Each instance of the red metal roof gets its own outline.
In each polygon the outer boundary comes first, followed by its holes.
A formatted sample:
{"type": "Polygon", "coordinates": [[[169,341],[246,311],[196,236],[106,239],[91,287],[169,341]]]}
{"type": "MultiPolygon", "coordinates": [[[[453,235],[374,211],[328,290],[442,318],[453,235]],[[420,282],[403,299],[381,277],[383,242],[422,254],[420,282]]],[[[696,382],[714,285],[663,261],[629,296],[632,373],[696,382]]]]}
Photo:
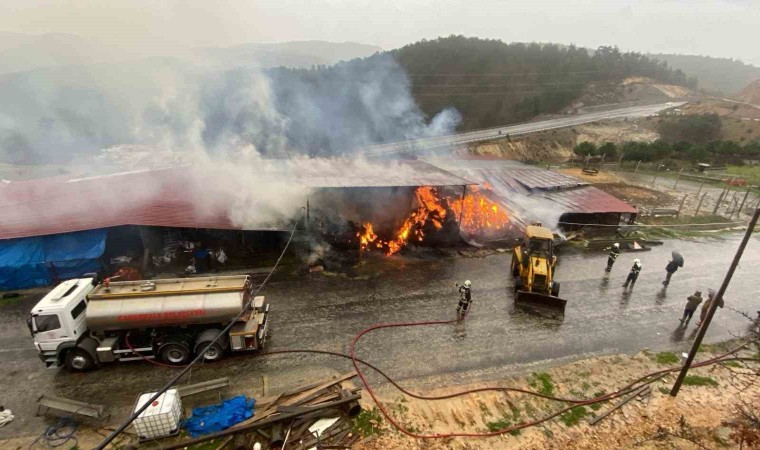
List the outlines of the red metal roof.
{"type": "Polygon", "coordinates": [[[234,224],[230,219],[228,211],[233,198],[221,196],[214,192],[217,198],[204,198],[207,188],[199,184],[199,179],[180,169],[167,169],[75,179],[60,177],[29,181],[13,182],[0,185],[0,239],[4,239],[63,233],[124,225],[134,225],[228,229],[251,229],[242,224],[234,224]]]}
{"type": "Polygon", "coordinates": [[[582,186],[575,188],[555,191],[545,194],[547,198],[561,205],[567,212],[580,213],[638,213],[636,208],[621,200],[593,186],[582,186]]]}
{"type": "MultiPolygon", "coordinates": [[[[264,191],[277,194],[278,189],[294,190],[285,194],[297,200],[302,189],[304,205],[309,188],[334,187],[379,187],[474,184],[423,161],[371,161],[332,159],[311,159],[307,160],[264,160],[255,179],[244,171],[226,170],[214,167],[184,167],[155,170],[142,170],[76,178],[68,175],[29,181],[0,183],[0,239],[6,239],[55,234],[126,225],[198,228],[259,230],[285,230],[292,226],[285,223],[297,214],[297,204],[289,217],[289,211],[280,211],[273,223],[258,223],[262,216],[276,216],[264,210],[273,205],[257,205],[264,191]]],[[[281,203],[273,206],[287,209],[281,203]]]]}
{"type": "MultiPolygon", "coordinates": [[[[535,194],[558,204],[561,213],[638,213],[635,207],[577,178],[557,172],[530,166],[512,160],[488,160],[488,161],[465,159],[463,160],[434,160],[430,162],[452,172],[461,177],[484,184],[488,183],[497,195],[509,203],[511,197],[517,194],[528,199],[535,194]]],[[[526,215],[531,212],[526,210],[526,215]]]]}

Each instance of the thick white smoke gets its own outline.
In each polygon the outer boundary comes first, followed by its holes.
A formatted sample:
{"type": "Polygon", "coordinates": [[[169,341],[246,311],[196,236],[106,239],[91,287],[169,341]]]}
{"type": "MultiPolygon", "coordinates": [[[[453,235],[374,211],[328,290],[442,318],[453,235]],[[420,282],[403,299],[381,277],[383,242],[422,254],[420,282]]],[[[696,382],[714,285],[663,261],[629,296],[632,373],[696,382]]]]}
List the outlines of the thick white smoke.
{"type": "MultiPolygon", "coordinates": [[[[304,202],[311,189],[281,175],[282,163],[274,171],[272,158],[285,158],[301,172],[320,170],[312,156],[352,158],[365,145],[451,133],[460,119],[455,111],[446,111],[428,121],[413,101],[404,72],[390,57],[379,55],[366,59],[343,63],[330,69],[310,72],[284,69],[259,70],[246,63],[244,67],[210,67],[203,62],[162,58],[126,63],[37,70],[0,77],[0,161],[14,163],[67,165],[71,172],[93,175],[116,171],[175,166],[191,167],[199,188],[187,193],[201,212],[207,205],[222,202],[232,205],[228,215],[236,225],[246,227],[275,223],[293,215],[304,202]]],[[[141,198],[145,198],[151,186],[141,186],[141,198]]]]}

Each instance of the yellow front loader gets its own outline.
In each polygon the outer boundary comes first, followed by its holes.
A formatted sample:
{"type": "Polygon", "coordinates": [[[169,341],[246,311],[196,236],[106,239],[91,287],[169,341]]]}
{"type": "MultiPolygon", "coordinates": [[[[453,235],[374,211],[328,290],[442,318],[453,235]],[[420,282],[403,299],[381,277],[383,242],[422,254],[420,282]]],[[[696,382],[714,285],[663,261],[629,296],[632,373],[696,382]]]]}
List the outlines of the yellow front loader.
{"type": "Polygon", "coordinates": [[[554,238],[552,232],[538,224],[527,226],[524,241],[513,249],[511,268],[511,272],[515,280],[515,306],[533,308],[563,313],[567,302],[559,297],[560,284],[554,280],[554,270],[557,258],[554,254],[554,238]]]}

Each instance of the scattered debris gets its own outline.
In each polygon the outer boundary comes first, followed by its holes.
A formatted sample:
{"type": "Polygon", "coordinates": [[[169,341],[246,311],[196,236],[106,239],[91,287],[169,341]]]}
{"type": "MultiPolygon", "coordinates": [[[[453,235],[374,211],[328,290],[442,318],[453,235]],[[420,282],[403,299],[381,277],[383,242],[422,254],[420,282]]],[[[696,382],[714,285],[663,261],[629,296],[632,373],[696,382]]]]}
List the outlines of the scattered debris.
{"type": "Polygon", "coordinates": [[[96,419],[103,421],[107,420],[111,416],[106,411],[105,406],[78,401],[50,395],[44,394],[38,397],[37,402],[38,407],[36,415],[46,414],[52,411],[59,413],[66,414],[67,416],[74,415],[96,419]]]}
{"type": "Polygon", "coordinates": [[[361,436],[352,430],[350,419],[358,415],[362,411],[357,401],[361,398],[360,389],[355,389],[349,380],[357,375],[354,371],[345,374],[265,398],[256,400],[256,410],[253,416],[225,430],[200,437],[174,443],[162,448],[167,449],[180,449],[211,440],[233,435],[254,433],[267,439],[271,446],[281,446],[286,443],[289,449],[306,449],[318,446],[348,448],[361,436]]]}

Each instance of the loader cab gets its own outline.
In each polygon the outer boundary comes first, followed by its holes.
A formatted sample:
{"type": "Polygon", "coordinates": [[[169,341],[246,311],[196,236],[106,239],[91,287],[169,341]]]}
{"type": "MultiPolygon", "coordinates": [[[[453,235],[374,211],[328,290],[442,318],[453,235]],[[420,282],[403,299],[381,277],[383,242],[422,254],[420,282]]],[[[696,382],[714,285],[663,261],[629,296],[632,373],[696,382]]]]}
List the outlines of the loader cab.
{"type": "Polygon", "coordinates": [[[547,260],[553,266],[557,258],[553,255],[553,245],[554,237],[550,230],[537,225],[532,225],[527,227],[523,244],[522,245],[523,253],[522,264],[528,264],[532,258],[536,257],[547,260]]]}
{"type": "Polygon", "coordinates": [[[91,278],[66,280],[57,286],[33,307],[27,323],[34,340],[35,346],[40,352],[55,352],[62,344],[76,343],[79,338],[87,332],[85,320],[87,304],[87,295],[94,287],[91,278]]]}

